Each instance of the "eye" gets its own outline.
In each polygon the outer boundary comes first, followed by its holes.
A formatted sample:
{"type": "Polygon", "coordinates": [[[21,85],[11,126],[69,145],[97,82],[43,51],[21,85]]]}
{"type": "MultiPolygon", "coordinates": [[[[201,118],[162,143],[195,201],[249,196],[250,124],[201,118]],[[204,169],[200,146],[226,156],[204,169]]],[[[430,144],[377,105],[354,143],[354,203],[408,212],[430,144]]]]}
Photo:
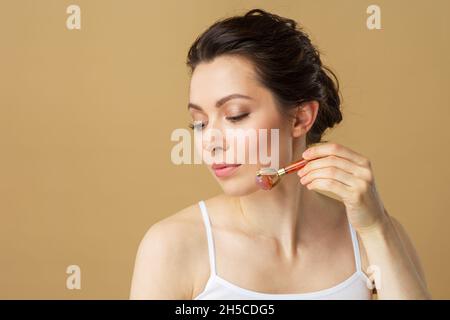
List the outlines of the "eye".
{"type": "Polygon", "coordinates": [[[204,122],[200,121],[194,121],[187,126],[193,130],[200,130],[204,128],[205,124],[204,122]]]}
{"type": "Polygon", "coordinates": [[[236,122],[245,118],[250,114],[248,113],[244,113],[236,116],[229,117],[226,117],[226,119],[232,122],[236,122]]]}

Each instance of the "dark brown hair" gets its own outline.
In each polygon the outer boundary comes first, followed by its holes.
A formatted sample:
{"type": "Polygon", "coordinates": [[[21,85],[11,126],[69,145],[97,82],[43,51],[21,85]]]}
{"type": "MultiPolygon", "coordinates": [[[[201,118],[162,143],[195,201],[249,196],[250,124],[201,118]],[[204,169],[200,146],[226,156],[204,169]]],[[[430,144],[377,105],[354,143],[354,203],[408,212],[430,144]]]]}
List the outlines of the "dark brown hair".
{"type": "Polygon", "coordinates": [[[322,64],[319,51],[311,42],[308,35],[304,33],[294,20],[279,16],[260,9],[252,9],[242,16],[236,16],[217,21],[198,37],[192,45],[188,53],[187,64],[190,68],[191,74],[199,63],[208,62],[221,55],[239,55],[247,58],[252,61],[259,81],[272,92],[275,100],[282,111],[286,111],[303,103],[315,100],[319,102],[319,109],[317,117],[313,125],[306,135],[306,145],[321,142],[321,138],[325,130],[332,127],[343,119],[340,108],[341,100],[339,93],[339,82],[336,76],[329,68],[322,64]],[[328,72],[335,78],[336,84],[327,73],[328,72]]]}

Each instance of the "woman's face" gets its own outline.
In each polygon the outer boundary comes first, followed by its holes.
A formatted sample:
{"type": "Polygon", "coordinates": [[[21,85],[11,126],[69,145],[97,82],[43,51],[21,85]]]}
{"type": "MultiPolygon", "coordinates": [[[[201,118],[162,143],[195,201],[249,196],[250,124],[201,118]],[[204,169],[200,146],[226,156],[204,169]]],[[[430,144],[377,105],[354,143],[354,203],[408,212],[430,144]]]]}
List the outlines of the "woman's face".
{"type": "Polygon", "coordinates": [[[279,166],[284,166],[293,160],[293,138],[291,132],[291,120],[278,110],[271,92],[258,82],[251,61],[239,56],[221,56],[208,63],[202,63],[197,66],[191,78],[189,111],[194,125],[194,134],[197,152],[209,155],[211,159],[208,167],[227,195],[242,196],[260,190],[255,183],[256,172],[262,167],[273,166],[263,161],[259,154],[260,147],[266,142],[267,156],[276,155],[279,166]],[[242,132],[246,132],[244,144],[238,144],[236,138],[232,141],[227,132],[230,128],[237,138],[242,132]],[[248,132],[254,132],[256,139],[256,161],[251,161],[250,152],[255,153],[254,144],[249,137],[248,132]],[[278,129],[279,140],[272,144],[270,129],[278,129]],[[266,129],[265,139],[260,139],[260,129],[266,129]],[[244,162],[237,156],[238,152],[244,152],[245,156],[244,162]],[[235,164],[224,169],[220,169],[220,164],[235,164]],[[221,139],[214,139],[213,131],[217,134],[221,134],[221,139]],[[223,102],[218,106],[217,101],[223,102]]]}

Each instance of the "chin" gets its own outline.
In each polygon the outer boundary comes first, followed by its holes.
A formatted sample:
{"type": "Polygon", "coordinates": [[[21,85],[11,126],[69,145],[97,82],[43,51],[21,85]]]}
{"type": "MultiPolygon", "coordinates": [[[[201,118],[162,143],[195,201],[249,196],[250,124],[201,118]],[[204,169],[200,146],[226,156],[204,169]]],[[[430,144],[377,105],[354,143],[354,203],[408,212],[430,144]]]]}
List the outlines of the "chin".
{"type": "Polygon", "coordinates": [[[252,175],[242,175],[240,176],[230,177],[226,179],[218,179],[218,183],[219,183],[223,191],[226,195],[236,197],[241,196],[245,196],[260,190],[260,188],[256,185],[255,181],[255,177],[252,175]]]}

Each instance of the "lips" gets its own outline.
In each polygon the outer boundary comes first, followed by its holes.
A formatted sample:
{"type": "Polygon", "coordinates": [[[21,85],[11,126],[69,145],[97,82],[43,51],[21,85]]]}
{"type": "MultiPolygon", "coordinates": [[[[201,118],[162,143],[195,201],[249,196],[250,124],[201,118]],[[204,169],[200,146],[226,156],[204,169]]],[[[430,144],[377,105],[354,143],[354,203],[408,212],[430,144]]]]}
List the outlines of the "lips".
{"type": "Polygon", "coordinates": [[[217,177],[226,177],[231,175],[242,165],[240,164],[218,164],[214,163],[211,167],[217,177]]]}

